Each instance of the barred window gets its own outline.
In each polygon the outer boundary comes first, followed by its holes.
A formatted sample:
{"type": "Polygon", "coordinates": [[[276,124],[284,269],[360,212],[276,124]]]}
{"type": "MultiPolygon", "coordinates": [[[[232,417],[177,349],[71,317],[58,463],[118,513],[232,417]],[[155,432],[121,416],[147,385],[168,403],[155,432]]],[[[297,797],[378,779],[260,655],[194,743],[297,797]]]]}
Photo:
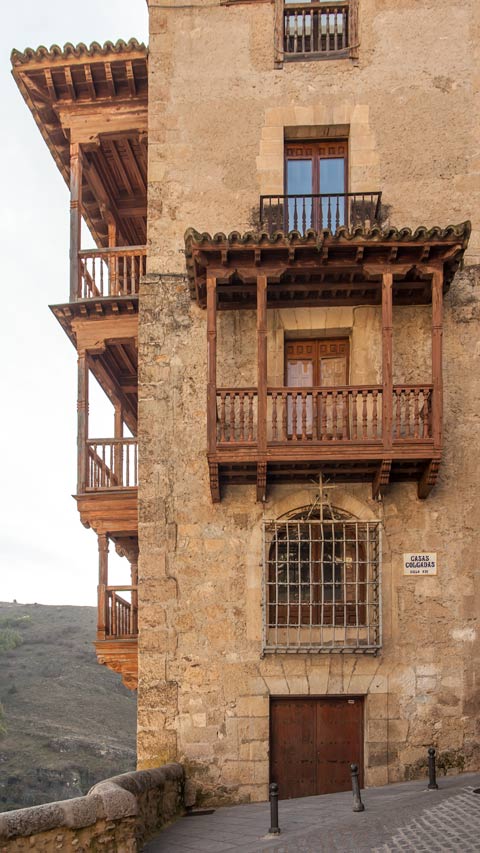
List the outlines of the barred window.
{"type": "Polygon", "coordinates": [[[339,511],[323,509],[322,518],[311,518],[310,508],[291,517],[264,523],[264,651],[305,651],[376,652],[380,646],[380,522],[354,520],[339,511]]]}

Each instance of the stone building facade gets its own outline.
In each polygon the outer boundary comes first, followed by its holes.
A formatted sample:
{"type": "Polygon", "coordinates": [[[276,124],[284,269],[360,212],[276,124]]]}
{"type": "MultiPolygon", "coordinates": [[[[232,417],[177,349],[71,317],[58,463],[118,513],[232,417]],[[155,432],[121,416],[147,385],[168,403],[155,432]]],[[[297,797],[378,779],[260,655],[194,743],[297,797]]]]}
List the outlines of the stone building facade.
{"type": "MultiPolygon", "coordinates": [[[[138,755],[140,768],[175,760],[184,763],[200,798],[221,801],[263,800],[271,778],[272,706],[282,697],[337,698],[362,705],[361,757],[366,785],[381,785],[420,774],[428,746],[434,745],[446,769],[479,769],[478,702],[478,520],[480,512],[478,477],[480,389],[478,375],[480,232],[477,221],[480,192],[478,173],[480,8],[474,0],[456,4],[442,0],[359,0],[354,45],[345,55],[315,58],[283,54],[283,2],[188,2],[149,0],[150,24],[149,67],[148,262],[140,293],[139,348],[139,625],[138,755]],[[260,502],[253,483],[223,483],[219,501],[212,502],[207,461],[207,312],[191,295],[186,269],[184,232],[190,227],[212,234],[258,230],[259,197],[285,194],[286,142],[340,139],[348,144],[348,192],[382,191],[381,228],[416,229],[472,220],[472,231],[462,264],[445,295],[443,318],[443,445],[438,480],[426,500],[419,500],[415,482],[389,482],[372,499],[372,483],[316,476],[269,483],[260,502]],[[264,582],[264,522],[289,517],[320,505],[335,517],[375,523],[381,528],[378,565],[381,636],[374,654],[295,648],[264,651],[269,608],[264,582]],[[437,574],[421,577],[404,574],[404,554],[437,554],[437,574]]],[[[382,306],[378,304],[297,305],[266,308],[267,385],[282,386],[287,341],[348,339],[351,359],[347,384],[382,383],[382,306]]],[[[429,383],[432,375],[432,304],[397,304],[393,299],[393,383],[429,383]]],[[[217,387],[257,386],[257,315],[251,308],[217,312],[217,387]]]]}

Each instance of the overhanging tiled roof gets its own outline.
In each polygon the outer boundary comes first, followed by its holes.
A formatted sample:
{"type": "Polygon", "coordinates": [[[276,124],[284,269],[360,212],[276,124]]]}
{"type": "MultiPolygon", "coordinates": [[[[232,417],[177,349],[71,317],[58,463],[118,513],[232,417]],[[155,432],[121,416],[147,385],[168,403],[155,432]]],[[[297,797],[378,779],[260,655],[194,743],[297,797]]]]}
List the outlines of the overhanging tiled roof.
{"type": "Polygon", "coordinates": [[[208,234],[189,228],[185,234],[186,259],[191,295],[205,305],[205,282],[208,269],[221,285],[225,307],[241,307],[241,298],[237,295],[228,306],[229,285],[235,284],[235,292],[239,294],[239,282],[245,283],[244,305],[254,304],[254,293],[248,292],[258,273],[264,272],[272,285],[271,294],[273,305],[275,294],[283,304],[290,285],[305,282],[305,304],[324,304],[328,298],[336,299],[340,288],[352,304],[359,295],[364,302],[378,301],[378,283],[381,278],[380,266],[390,265],[394,274],[397,301],[428,302],[432,265],[443,265],[445,288],[449,285],[460,263],[469,240],[472,224],[468,221],[445,228],[420,226],[416,229],[374,226],[370,228],[356,226],[350,229],[342,227],[333,232],[329,230],[298,232],[239,232],[208,234]],[[350,292],[346,286],[349,281],[351,285],[350,292]]]}
{"type": "Polygon", "coordinates": [[[145,44],[132,37],[127,42],[121,39],[116,42],[107,41],[102,45],[95,41],[88,46],[83,42],[76,45],[67,42],[62,49],[59,45],[52,45],[49,49],[42,45],[35,49],[27,47],[23,52],[13,49],[11,53],[11,61],[13,66],[23,65],[27,63],[43,61],[51,62],[56,60],[63,61],[70,59],[104,57],[110,54],[126,54],[134,52],[148,52],[145,44]]]}
{"type": "Polygon", "coordinates": [[[146,145],[148,94],[147,47],[133,38],[125,41],[72,45],[30,48],[22,52],[13,49],[11,56],[13,76],[54,159],[68,185],[70,178],[70,135],[68,126],[69,116],[94,117],[92,127],[95,131],[96,116],[108,115],[108,122],[103,124],[106,137],[111,127],[112,139],[104,139],[100,134],[94,146],[85,156],[83,186],[83,213],[98,246],[108,245],[108,229],[102,210],[109,206],[117,215],[117,226],[124,242],[131,244],[143,244],[146,240],[146,186],[147,158],[146,145]],[[123,125],[122,138],[112,138],[121,116],[126,116],[131,125],[123,125]],[[99,194],[99,184],[103,184],[103,193],[99,194]],[[91,181],[87,176],[89,166],[91,181]]]}

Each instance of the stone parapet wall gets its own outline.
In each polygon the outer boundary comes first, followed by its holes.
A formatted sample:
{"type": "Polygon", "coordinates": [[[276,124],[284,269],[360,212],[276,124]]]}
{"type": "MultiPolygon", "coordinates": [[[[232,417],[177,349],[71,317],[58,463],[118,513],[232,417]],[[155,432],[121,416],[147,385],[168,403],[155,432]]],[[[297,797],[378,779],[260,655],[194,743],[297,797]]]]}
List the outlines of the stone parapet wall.
{"type": "Polygon", "coordinates": [[[24,850],[55,851],[75,851],[79,853],[98,849],[110,853],[134,853],[142,842],[175,816],[183,806],[184,772],[181,765],[171,763],[160,768],[123,774],[101,782],[94,786],[86,796],[0,814],[0,852],[4,853],[24,850]]]}

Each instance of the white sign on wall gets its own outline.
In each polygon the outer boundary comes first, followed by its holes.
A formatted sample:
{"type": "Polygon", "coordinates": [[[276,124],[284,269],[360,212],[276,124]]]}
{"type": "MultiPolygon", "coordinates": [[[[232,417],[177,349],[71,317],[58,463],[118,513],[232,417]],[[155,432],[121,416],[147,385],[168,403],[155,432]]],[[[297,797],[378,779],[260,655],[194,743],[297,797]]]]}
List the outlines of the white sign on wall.
{"type": "Polygon", "coordinates": [[[413,576],[437,575],[437,554],[433,552],[423,552],[407,553],[403,553],[403,561],[404,575],[413,576]]]}

